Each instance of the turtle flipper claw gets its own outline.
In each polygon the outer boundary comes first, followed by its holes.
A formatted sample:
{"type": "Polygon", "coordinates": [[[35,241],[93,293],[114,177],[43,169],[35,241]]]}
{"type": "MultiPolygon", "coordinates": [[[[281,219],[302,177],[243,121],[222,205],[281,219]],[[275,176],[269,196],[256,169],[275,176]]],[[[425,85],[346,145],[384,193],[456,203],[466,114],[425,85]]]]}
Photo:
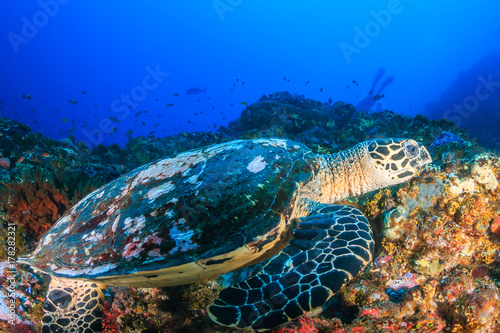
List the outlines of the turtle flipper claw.
{"type": "Polygon", "coordinates": [[[299,219],[298,228],[294,230],[294,236],[289,245],[269,261],[261,273],[222,291],[216,301],[208,309],[210,316],[215,322],[227,326],[240,328],[251,327],[257,330],[270,329],[300,316],[305,313],[321,306],[347,282],[355,276],[372,259],[374,250],[374,240],[368,221],[358,209],[349,206],[323,205],[311,216],[299,219]]]}

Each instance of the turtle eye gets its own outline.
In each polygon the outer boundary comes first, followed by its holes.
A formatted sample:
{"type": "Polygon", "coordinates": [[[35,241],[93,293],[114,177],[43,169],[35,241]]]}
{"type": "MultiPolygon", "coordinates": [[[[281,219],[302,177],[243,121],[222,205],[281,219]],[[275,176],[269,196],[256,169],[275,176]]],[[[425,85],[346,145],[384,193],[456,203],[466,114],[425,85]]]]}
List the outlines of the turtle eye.
{"type": "Polygon", "coordinates": [[[408,140],[410,141],[403,142],[402,145],[403,148],[407,157],[412,158],[419,156],[419,151],[418,144],[412,140],[408,140]]]}

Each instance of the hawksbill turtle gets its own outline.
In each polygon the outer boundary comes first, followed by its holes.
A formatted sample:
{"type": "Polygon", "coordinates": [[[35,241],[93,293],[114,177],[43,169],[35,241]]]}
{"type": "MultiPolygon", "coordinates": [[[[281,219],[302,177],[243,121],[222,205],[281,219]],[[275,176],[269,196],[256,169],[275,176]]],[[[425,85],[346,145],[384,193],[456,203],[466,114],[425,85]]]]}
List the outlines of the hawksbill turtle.
{"type": "Polygon", "coordinates": [[[44,307],[43,332],[99,332],[102,327],[101,320],[105,285],[118,285],[134,287],[159,287],[186,284],[211,278],[265,260],[269,260],[260,273],[223,291],[207,310],[212,320],[224,326],[262,330],[272,328],[298,317],[322,305],[371,261],[374,253],[374,238],[367,218],[355,207],[333,204],[342,199],[407,181],[418,174],[431,160],[426,148],[411,139],[386,138],[362,142],[348,150],[330,155],[317,155],[302,143],[281,139],[238,140],[187,151],[137,168],[89,194],[63,215],[40,241],[33,255],[18,260],[52,277],[44,307]]]}

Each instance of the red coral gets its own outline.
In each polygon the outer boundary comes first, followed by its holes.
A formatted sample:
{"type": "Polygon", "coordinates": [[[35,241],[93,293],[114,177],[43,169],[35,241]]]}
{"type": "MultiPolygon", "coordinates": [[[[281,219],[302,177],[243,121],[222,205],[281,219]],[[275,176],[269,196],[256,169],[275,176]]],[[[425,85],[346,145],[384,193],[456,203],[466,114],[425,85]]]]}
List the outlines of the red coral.
{"type": "Polygon", "coordinates": [[[50,227],[65,211],[68,207],[69,203],[66,194],[58,189],[50,182],[44,181],[41,177],[37,177],[28,181],[23,181],[16,183],[3,184],[4,186],[0,194],[0,198],[3,202],[9,216],[18,226],[23,226],[28,233],[36,239],[39,239],[50,227]]]}
{"type": "Polygon", "coordinates": [[[118,327],[117,318],[120,314],[119,310],[115,308],[111,308],[111,307],[108,302],[104,302],[103,313],[103,333],[119,333],[118,327]]]}
{"type": "Polygon", "coordinates": [[[493,220],[492,224],[491,225],[491,232],[493,233],[500,234],[500,216],[496,216],[493,220]]]}
{"type": "Polygon", "coordinates": [[[314,333],[318,332],[318,330],[314,325],[314,321],[309,318],[305,317],[304,317],[300,319],[300,326],[296,328],[283,328],[276,330],[271,331],[274,333],[314,333]]]}
{"type": "Polygon", "coordinates": [[[35,331],[32,327],[25,324],[21,322],[17,322],[17,323],[11,326],[10,331],[12,333],[34,333],[35,331]]]}

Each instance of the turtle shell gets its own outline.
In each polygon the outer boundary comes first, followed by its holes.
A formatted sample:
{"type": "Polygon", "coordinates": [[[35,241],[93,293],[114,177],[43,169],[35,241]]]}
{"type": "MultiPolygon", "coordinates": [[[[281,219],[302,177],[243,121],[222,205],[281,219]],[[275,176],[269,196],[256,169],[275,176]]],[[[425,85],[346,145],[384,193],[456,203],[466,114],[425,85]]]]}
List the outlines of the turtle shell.
{"type": "Polygon", "coordinates": [[[110,284],[151,287],[184,284],[219,275],[259,260],[277,245],[289,229],[289,225],[298,197],[298,189],[314,175],[320,166],[317,157],[306,146],[292,141],[276,139],[255,139],[234,141],[193,150],[140,167],[89,194],[65,214],[42,239],[32,257],[22,261],[44,272],[61,277],[98,280],[110,284]]]}

